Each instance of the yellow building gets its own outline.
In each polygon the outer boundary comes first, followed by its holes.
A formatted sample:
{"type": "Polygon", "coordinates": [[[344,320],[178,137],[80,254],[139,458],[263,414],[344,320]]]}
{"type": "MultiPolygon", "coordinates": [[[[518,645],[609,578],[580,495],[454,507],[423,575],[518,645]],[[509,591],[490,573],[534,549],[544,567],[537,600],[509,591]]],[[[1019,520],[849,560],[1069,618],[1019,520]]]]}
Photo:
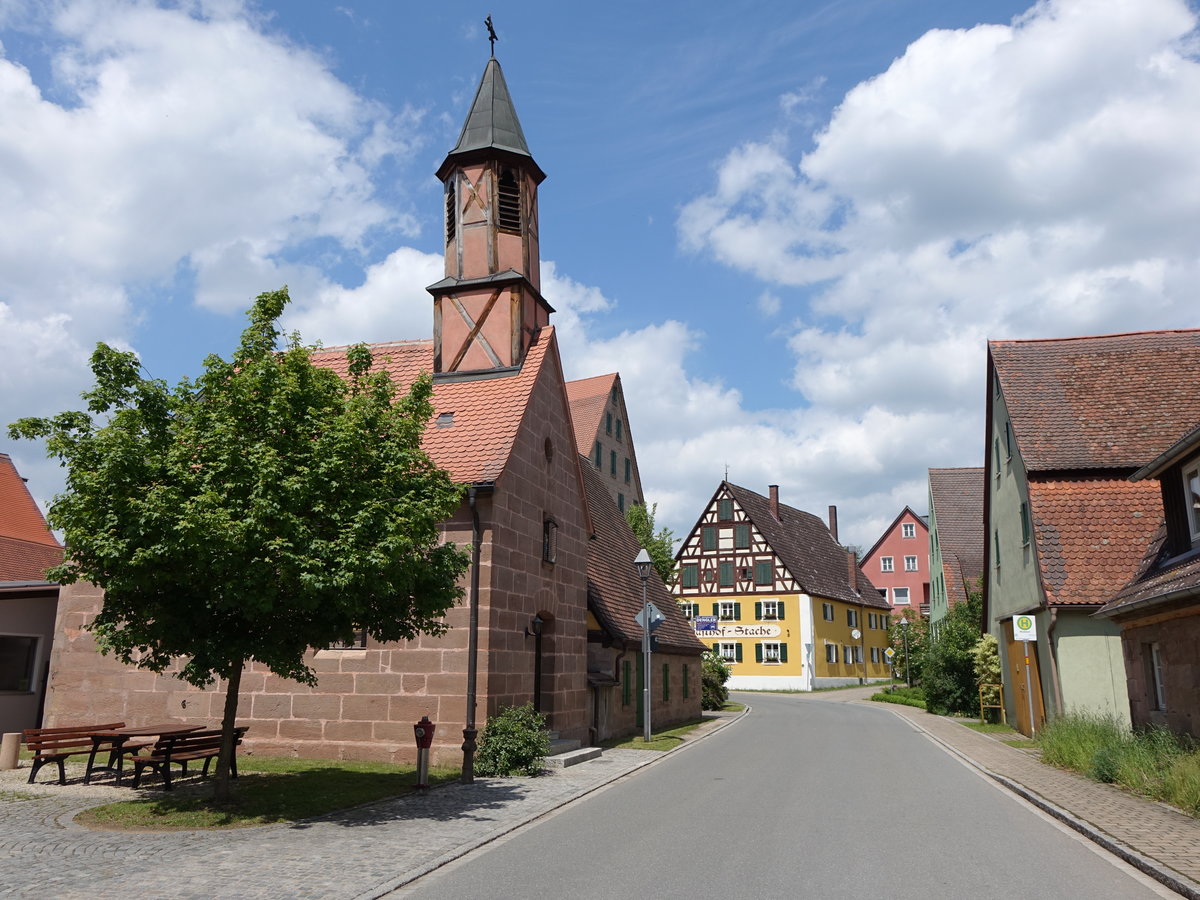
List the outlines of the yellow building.
{"type": "Polygon", "coordinates": [[[890,669],[885,660],[889,608],[849,552],[842,548],[820,518],[778,502],[778,486],[771,486],[769,498],[723,481],[677,553],[676,598],[699,638],[732,665],[731,689],[808,689],[889,678],[890,669]]]}

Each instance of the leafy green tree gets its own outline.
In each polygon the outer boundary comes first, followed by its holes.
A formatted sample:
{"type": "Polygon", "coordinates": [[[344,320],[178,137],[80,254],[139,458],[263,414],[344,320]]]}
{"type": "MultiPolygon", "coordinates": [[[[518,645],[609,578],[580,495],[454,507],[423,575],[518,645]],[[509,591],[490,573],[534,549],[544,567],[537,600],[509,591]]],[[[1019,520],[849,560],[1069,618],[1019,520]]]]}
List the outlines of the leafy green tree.
{"type": "Polygon", "coordinates": [[[901,679],[910,680],[915,685],[922,682],[930,639],[929,619],[918,612],[907,611],[902,615],[892,614],[889,629],[889,643],[895,654],[893,658],[893,666],[896,676],[901,679]],[[902,618],[909,623],[905,629],[899,624],[902,618]],[[907,630],[907,643],[904,637],[907,630]]]}
{"type": "Polygon", "coordinates": [[[702,656],[702,710],[721,710],[728,700],[729,691],[726,684],[732,673],[730,666],[716,653],[712,651],[705,651],[702,656]]]}
{"type": "Polygon", "coordinates": [[[974,649],[981,636],[982,595],[979,590],[969,592],[967,601],[954,605],[941,622],[935,639],[930,643],[925,662],[922,680],[928,711],[940,714],[972,714],[978,710],[978,686],[974,662],[974,649]]]}
{"type": "Polygon", "coordinates": [[[665,527],[655,532],[655,518],[657,505],[633,504],[625,510],[625,519],[637,537],[641,546],[646,549],[653,560],[656,572],[667,586],[673,585],[675,580],[674,549],[675,539],[671,530],[665,527]]]}
{"type": "Polygon", "coordinates": [[[61,584],[87,580],[105,590],[104,607],[91,625],[102,651],[157,673],[179,666],[177,676],[198,687],[225,680],[224,740],[215,779],[217,799],[226,799],[240,678],[245,663],[254,659],[278,675],[312,685],[317,680],[304,655],[364,630],[379,641],[392,641],[445,631],[443,615],[461,595],[458,579],[468,566],[466,553],[440,539],[440,524],[458,508],[462,490],[424,454],[419,443],[431,411],[431,382],[426,376],[401,395],[384,373],[371,373],[372,355],[364,345],[349,349],[349,380],[314,365],[297,335],[282,336],[276,323],[289,299],[286,288],[258,296],[233,359],[208,356],[199,380],[182,380],[176,388],[142,376],[136,356],[99,344],[90,361],[96,385],[84,394],[87,410],[21,420],[8,428],[12,437],[46,438],[48,452],[67,468],[67,489],[51,504],[49,522],[64,533],[68,558],[49,575],[61,584]]]}

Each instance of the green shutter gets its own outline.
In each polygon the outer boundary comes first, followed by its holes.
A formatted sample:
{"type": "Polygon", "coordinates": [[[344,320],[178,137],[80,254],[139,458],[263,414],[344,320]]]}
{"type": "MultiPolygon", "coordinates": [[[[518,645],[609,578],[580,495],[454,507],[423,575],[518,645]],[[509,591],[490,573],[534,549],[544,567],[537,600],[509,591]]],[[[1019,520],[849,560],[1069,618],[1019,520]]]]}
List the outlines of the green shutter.
{"type": "Polygon", "coordinates": [[[785,604],[782,599],[777,601],[776,610],[777,620],[784,620],[784,608],[785,604]]]}
{"type": "Polygon", "coordinates": [[[735,661],[739,663],[743,662],[743,652],[742,645],[740,642],[735,645],[735,661]]]}
{"type": "Polygon", "coordinates": [[[715,642],[713,645],[713,652],[720,656],[720,642],[715,642]]]}
{"type": "Polygon", "coordinates": [[[690,693],[690,678],[689,665],[685,663],[682,668],[683,672],[683,685],[682,689],[683,695],[683,699],[689,699],[690,693]]]}
{"type": "Polygon", "coordinates": [[[713,606],[712,615],[715,616],[719,616],[719,609],[720,605],[719,602],[713,602],[713,606]]]}
{"type": "Polygon", "coordinates": [[[781,641],[779,652],[780,656],[779,657],[781,663],[785,663],[788,661],[787,652],[787,644],[781,641]]]}
{"type": "Polygon", "coordinates": [[[669,666],[667,663],[663,663],[662,668],[662,698],[665,703],[670,700],[669,666]]]}
{"type": "Polygon", "coordinates": [[[756,650],[756,663],[763,663],[763,647],[762,643],[756,642],[755,646],[756,650]]]}
{"type": "Polygon", "coordinates": [[[734,619],[740,621],[742,615],[741,610],[741,606],[740,602],[734,602],[734,619]]]}
{"type": "Polygon", "coordinates": [[[762,602],[755,602],[755,620],[762,620],[762,602]]]}
{"type": "Polygon", "coordinates": [[[631,701],[631,662],[628,660],[623,661],[622,686],[622,704],[627,706],[631,701]]]}

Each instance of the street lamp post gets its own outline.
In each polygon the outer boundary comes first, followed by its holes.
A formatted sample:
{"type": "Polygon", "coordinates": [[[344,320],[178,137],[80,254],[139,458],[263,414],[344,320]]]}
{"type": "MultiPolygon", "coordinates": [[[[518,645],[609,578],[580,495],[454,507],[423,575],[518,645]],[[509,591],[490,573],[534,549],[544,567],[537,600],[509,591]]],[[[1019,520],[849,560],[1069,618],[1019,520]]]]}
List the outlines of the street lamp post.
{"type": "Polygon", "coordinates": [[[644,741],[649,743],[651,739],[651,669],[650,612],[647,594],[647,583],[654,566],[653,562],[646,549],[642,548],[635,559],[634,563],[642,583],[643,606],[642,611],[643,692],[643,733],[644,741]]]}
{"type": "Polygon", "coordinates": [[[902,632],[905,657],[905,663],[906,683],[908,687],[912,687],[911,678],[907,631],[910,624],[904,616],[899,623],[902,632]]]}

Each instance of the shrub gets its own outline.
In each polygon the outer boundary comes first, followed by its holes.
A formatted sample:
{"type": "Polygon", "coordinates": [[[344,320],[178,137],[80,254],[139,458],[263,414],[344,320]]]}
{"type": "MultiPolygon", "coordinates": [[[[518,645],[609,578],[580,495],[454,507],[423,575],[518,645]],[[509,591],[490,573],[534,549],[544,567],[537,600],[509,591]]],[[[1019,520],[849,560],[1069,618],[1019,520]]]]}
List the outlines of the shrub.
{"type": "Polygon", "coordinates": [[[922,678],[928,710],[938,714],[962,714],[973,715],[978,712],[978,684],[975,671],[974,650],[980,638],[980,622],[982,610],[982,597],[978,591],[971,591],[966,602],[956,604],[941,621],[936,638],[932,640],[926,654],[922,678]]]}
{"type": "Polygon", "coordinates": [[[480,741],[475,762],[475,773],[484,776],[536,775],[541,772],[545,758],[549,751],[549,735],[546,729],[546,718],[529,704],[518,707],[510,707],[489,718],[480,741]]]}
{"type": "Polygon", "coordinates": [[[702,710],[721,710],[728,700],[729,691],[725,685],[731,674],[731,669],[716,652],[708,651],[703,654],[702,661],[702,710]]]}
{"type": "Polygon", "coordinates": [[[977,685],[981,691],[982,701],[990,706],[987,710],[980,709],[981,721],[995,721],[999,719],[1000,686],[1002,678],[997,639],[991,634],[984,634],[977,642],[973,651],[973,662],[977,685]]]}

